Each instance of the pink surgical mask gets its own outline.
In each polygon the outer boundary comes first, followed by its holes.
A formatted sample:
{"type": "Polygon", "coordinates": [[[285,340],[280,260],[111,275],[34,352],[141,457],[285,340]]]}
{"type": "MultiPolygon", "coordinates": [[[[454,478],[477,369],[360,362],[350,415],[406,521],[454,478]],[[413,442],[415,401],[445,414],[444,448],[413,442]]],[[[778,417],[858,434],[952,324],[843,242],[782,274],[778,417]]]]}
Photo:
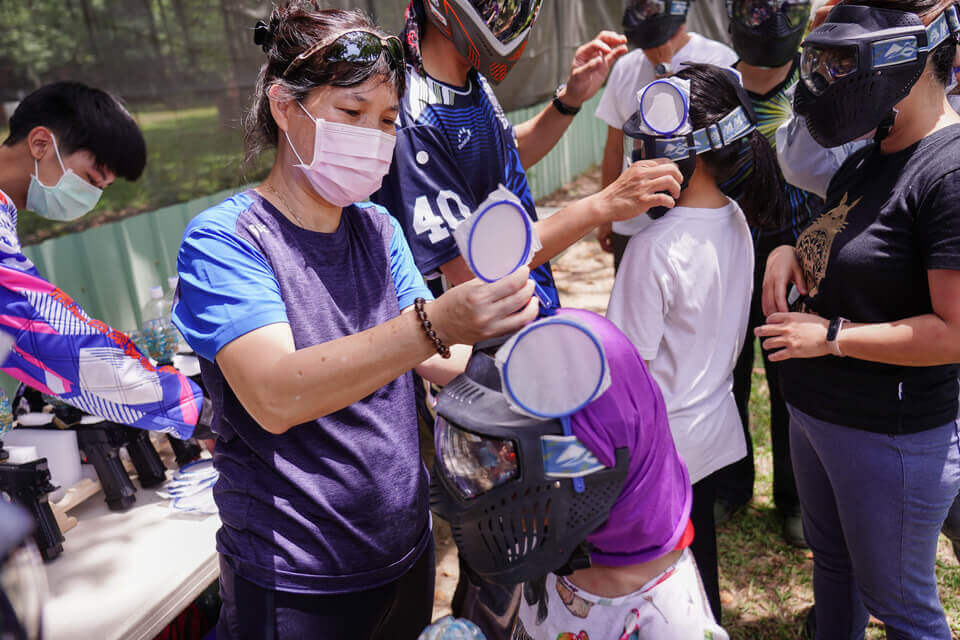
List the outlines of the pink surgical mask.
{"type": "Polygon", "coordinates": [[[315,136],[312,162],[305,164],[286,132],[287,140],[301,164],[293,165],[302,170],[318,195],[335,206],[343,207],[366,200],[381,187],[383,178],[389,170],[397,137],[375,129],[332,122],[319,118],[315,118],[298,102],[299,106],[315,124],[315,136]]]}

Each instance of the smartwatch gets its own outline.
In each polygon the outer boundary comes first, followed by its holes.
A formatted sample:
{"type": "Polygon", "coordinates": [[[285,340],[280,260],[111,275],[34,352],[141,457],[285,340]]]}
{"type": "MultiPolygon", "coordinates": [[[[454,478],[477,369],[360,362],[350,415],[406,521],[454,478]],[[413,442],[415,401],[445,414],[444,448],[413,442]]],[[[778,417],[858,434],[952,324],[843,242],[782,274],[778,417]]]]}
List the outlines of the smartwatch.
{"type": "Polygon", "coordinates": [[[581,108],[579,107],[572,107],[562,102],[559,97],[561,93],[565,90],[567,84],[561,84],[556,90],[552,102],[553,107],[562,114],[566,116],[575,116],[580,112],[581,108]]]}
{"type": "Polygon", "coordinates": [[[838,339],[843,326],[848,320],[841,317],[836,317],[831,321],[827,332],[826,341],[829,348],[832,354],[839,357],[846,357],[840,350],[838,339]]]}

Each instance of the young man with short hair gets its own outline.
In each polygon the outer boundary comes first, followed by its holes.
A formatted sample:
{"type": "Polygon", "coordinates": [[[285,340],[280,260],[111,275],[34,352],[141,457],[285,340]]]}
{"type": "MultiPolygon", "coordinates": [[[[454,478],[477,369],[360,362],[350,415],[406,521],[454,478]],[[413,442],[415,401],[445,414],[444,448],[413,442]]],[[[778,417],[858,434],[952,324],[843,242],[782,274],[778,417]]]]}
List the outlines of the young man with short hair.
{"type": "Polygon", "coordinates": [[[26,208],[45,218],[62,222],[79,218],[94,208],[104,190],[118,177],[136,181],[146,165],[146,144],[136,123],[116,98],[102,91],[71,81],[43,86],[23,99],[11,118],[8,138],[0,146],[0,326],[15,337],[14,349],[2,363],[2,370],[29,386],[93,414],[121,424],[168,433],[185,440],[193,435],[204,404],[200,388],[170,366],[155,367],[133,344],[128,336],[87,315],[68,295],[41,277],[32,262],[22,254],[17,232],[18,209],[26,208]]]}

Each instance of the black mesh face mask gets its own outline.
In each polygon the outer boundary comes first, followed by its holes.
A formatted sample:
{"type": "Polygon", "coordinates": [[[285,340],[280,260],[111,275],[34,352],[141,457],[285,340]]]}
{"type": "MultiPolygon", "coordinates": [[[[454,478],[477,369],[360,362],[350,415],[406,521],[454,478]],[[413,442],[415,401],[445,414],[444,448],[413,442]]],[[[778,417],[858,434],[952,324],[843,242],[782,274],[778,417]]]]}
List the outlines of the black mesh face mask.
{"type": "Polygon", "coordinates": [[[661,46],[671,39],[685,23],[689,7],[689,0],[631,0],[626,8],[623,19],[624,33],[632,45],[642,49],[651,49],[661,46]]]}
{"type": "Polygon", "coordinates": [[[840,5],[833,9],[822,26],[812,32],[802,43],[801,80],[798,86],[795,102],[796,112],[805,118],[810,134],[822,147],[837,147],[879,130],[877,139],[883,139],[892,123],[895,105],[907,96],[923,72],[930,52],[949,38],[955,38],[960,31],[960,19],[955,6],[951,6],[925,27],[919,17],[912,13],[854,5],[840,5]]]}
{"type": "Polygon", "coordinates": [[[740,58],[749,65],[774,68],[785,65],[796,58],[810,14],[810,4],[806,2],[785,2],[781,0],[727,0],[727,7],[730,20],[730,30],[733,47],[740,58]]]}
{"type": "Polygon", "coordinates": [[[451,39],[459,51],[475,69],[496,84],[502,82],[523,53],[530,31],[538,16],[543,0],[422,0],[429,20],[446,36],[451,39]]]}
{"type": "MultiPolygon", "coordinates": [[[[584,539],[605,522],[624,485],[630,457],[626,449],[617,449],[615,467],[604,467],[577,438],[567,434],[562,419],[543,419],[519,413],[502,387],[502,379],[492,352],[500,348],[496,341],[486,348],[480,344],[469,362],[466,372],[445,388],[438,399],[435,433],[436,457],[431,486],[431,508],[440,517],[449,522],[461,557],[479,576],[505,585],[538,579],[551,572],[563,574],[589,566],[589,551],[584,539]]],[[[550,318],[541,323],[560,323],[560,319],[550,318]]]]}

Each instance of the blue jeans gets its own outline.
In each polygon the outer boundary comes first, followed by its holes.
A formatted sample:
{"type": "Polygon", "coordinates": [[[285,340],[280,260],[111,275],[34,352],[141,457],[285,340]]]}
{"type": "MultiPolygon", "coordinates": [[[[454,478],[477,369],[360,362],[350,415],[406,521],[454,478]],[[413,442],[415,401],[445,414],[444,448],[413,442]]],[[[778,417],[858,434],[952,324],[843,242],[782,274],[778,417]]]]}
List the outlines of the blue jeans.
{"type": "Polygon", "coordinates": [[[814,588],[818,640],[863,640],[870,613],[883,622],[889,639],[950,640],[951,636],[938,595],[935,567],[939,531],[960,488],[960,420],[917,434],[885,435],[823,422],[791,407],[791,452],[802,510],[805,535],[814,556],[814,588]]]}

